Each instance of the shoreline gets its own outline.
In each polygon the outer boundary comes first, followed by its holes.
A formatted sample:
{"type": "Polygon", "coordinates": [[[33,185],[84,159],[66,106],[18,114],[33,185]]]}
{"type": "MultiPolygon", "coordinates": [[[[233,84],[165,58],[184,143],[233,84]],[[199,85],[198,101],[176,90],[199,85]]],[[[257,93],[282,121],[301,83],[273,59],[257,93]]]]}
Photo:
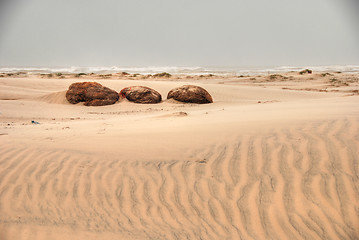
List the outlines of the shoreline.
{"type": "Polygon", "coordinates": [[[113,74],[125,72],[130,74],[153,75],[166,72],[173,75],[192,75],[196,76],[205,75],[231,76],[249,75],[250,76],[256,75],[277,74],[281,74],[291,72],[299,72],[305,69],[310,69],[318,73],[331,72],[354,73],[359,73],[359,65],[330,65],[326,66],[273,66],[239,67],[225,67],[217,66],[207,67],[180,67],[173,66],[157,67],[153,66],[143,67],[118,67],[114,66],[110,67],[80,67],[80,66],[64,67],[0,67],[0,72],[5,74],[10,73],[14,74],[18,73],[41,74],[60,74],[58,73],[67,74],[98,74],[100,75],[113,74]]]}
{"type": "Polygon", "coordinates": [[[245,85],[252,86],[275,86],[280,87],[285,90],[302,90],[309,91],[332,92],[345,92],[358,94],[357,89],[359,76],[359,72],[352,73],[332,72],[312,72],[312,70],[306,69],[299,71],[294,71],[277,74],[243,75],[216,75],[212,74],[198,75],[176,74],[172,74],[165,72],[154,74],[141,74],[137,73],[133,74],[122,72],[111,74],[97,74],[93,73],[89,74],[83,73],[72,74],[68,73],[53,73],[45,74],[20,72],[14,73],[0,73],[0,78],[5,80],[9,78],[20,79],[49,79],[67,80],[76,82],[83,81],[94,81],[115,80],[124,80],[143,81],[144,84],[147,81],[186,81],[190,82],[194,81],[203,84],[245,85]],[[301,85],[302,81],[308,81],[308,87],[300,88],[295,85],[301,85]],[[306,72],[306,70],[311,71],[311,73],[306,72]]]}

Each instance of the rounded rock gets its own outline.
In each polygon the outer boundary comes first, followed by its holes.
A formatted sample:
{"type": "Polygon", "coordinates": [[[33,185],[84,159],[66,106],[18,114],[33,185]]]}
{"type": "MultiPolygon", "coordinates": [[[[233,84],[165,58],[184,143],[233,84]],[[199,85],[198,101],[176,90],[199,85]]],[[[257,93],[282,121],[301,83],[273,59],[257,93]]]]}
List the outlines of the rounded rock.
{"type": "Polygon", "coordinates": [[[162,101],[162,98],[160,93],[159,93],[155,90],[148,87],[142,86],[133,86],[122,89],[120,92],[120,95],[131,101],[135,103],[150,104],[158,103],[162,101]]]}
{"type": "Polygon", "coordinates": [[[198,86],[190,85],[185,85],[171,90],[167,95],[167,99],[171,99],[172,98],[178,101],[188,103],[196,103],[200,104],[213,103],[213,100],[211,95],[203,88],[198,86]]]}
{"type": "Polygon", "coordinates": [[[110,105],[115,103],[118,101],[119,97],[117,92],[109,88],[105,87],[100,84],[96,82],[77,82],[79,83],[74,83],[69,86],[69,89],[66,93],[66,97],[67,101],[73,104],[76,104],[80,102],[84,102],[84,105],[89,106],[97,106],[110,105]]]}

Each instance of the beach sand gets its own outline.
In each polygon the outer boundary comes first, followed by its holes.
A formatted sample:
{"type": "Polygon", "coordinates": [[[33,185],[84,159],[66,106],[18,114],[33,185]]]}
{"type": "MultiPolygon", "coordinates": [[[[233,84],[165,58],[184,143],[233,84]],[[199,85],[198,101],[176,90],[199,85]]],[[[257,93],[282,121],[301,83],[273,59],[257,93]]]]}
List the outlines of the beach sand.
{"type": "Polygon", "coordinates": [[[37,239],[41,240],[100,239],[359,239],[359,74],[333,73],[300,74],[293,72],[280,75],[246,76],[192,76],[180,75],[167,78],[118,74],[106,75],[63,76],[18,74],[0,77],[0,240],[37,239]],[[119,92],[124,87],[142,85],[153,88],[162,94],[164,101],[158,104],[137,104],[122,100],[114,105],[98,107],[87,107],[82,104],[73,105],[66,102],[65,93],[69,85],[77,81],[96,81],[119,92]],[[167,91],[185,84],[203,86],[213,96],[214,104],[185,104],[166,99],[167,91]]]}

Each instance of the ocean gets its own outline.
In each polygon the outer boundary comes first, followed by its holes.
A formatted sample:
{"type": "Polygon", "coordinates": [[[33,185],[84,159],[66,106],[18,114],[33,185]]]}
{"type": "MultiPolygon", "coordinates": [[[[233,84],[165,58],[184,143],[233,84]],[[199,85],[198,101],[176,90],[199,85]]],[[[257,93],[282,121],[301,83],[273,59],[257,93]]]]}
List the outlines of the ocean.
{"type": "Polygon", "coordinates": [[[248,75],[250,76],[255,75],[272,74],[296,71],[300,71],[304,69],[310,69],[316,72],[332,72],[355,73],[359,73],[359,65],[335,65],[333,66],[288,66],[266,67],[178,67],[174,66],[156,67],[122,67],[118,66],[104,67],[106,66],[98,67],[81,67],[77,66],[65,67],[6,67],[0,67],[0,73],[12,73],[25,72],[29,74],[37,74],[60,73],[69,74],[84,73],[88,74],[92,73],[99,74],[110,74],[120,72],[126,72],[132,74],[136,73],[141,74],[154,74],[164,72],[172,74],[195,75],[204,75],[208,74],[219,75],[248,75]]]}

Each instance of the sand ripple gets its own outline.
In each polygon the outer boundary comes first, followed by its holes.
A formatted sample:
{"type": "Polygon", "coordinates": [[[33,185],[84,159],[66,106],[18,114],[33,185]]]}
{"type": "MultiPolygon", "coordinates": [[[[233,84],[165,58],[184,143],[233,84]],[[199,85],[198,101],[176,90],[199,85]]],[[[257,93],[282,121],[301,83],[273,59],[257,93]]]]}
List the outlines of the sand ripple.
{"type": "MultiPolygon", "coordinates": [[[[86,233],[89,238],[94,234],[126,239],[359,239],[359,132],[357,120],[345,119],[304,124],[296,128],[276,129],[260,134],[245,135],[237,134],[236,140],[230,140],[192,152],[195,161],[181,158],[165,161],[136,161],[130,162],[125,159],[99,159],[85,153],[75,153],[66,151],[14,146],[6,143],[0,146],[0,239],[26,239],[26,231],[32,231],[38,240],[54,236],[50,233],[38,231],[42,226],[57,229],[71,229],[86,233]]],[[[60,237],[62,231],[55,231],[60,237]]]]}

